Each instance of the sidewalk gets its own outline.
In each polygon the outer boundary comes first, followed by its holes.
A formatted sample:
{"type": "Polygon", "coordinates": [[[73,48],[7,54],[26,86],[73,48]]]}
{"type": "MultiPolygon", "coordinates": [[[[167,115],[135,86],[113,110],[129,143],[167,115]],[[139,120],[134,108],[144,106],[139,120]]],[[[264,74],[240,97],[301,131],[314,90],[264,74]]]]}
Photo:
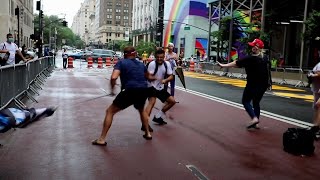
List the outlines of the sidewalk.
{"type": "MultiPolygon", "coordinates": [[[[95,98],[104,94],[109,88],[110,69],[56,69],[45,84],[40,96],[35,98],[40,102],[29,106],[40,107],[56,105],[60,107],[53,116],[32,124],[27,128],[14,131],[0,142],[5,145],[0,150],[0,175],[1,179],[129,179],[174,179],[195,180],[200,173],[208,179],[304,179],[316,179],[320,174],[320,144],[316,142],[316,155],[312,157],[298,157],[288,154],[282,150],[282,133],[289,127],[294,126],[266,117],[262,117],[261,130],[249,132],[245,128],[245,123],[249,116],[242,110],[189,92],[177,90],[176,95],[180,102],[167,113],[168,124],[164,126],[159,126],[149,122],[154,130],[152,141],[147,141],[142,137],[143,133],[140,129],[141,125],[137,112],[131,107],[116,115],[109,133],[106,147],[91,146],[91,140],[96,139],[100,134],[106,107],[112,103],[114,97],[95,98]]],[[[152,114],[163,106],[158,102],[152,114]]]]}
{"type": "MultiPolygon", "coordinates": [[[[272,79],[273,83],[278,84],[284,85],[288,85],[298,87],[306,88],[306,87],[308,84],[306,79],[306,75],[303,75],[303,79],[304,80],[300,81],[299,74],[288,74],[286,78],[286,75],[284,78],[282,72],[279,72],[271,71],[272,75],[272,79]]],[[[242,78],[242,79],[246,78],[246,76],[245,71],[237,68],[230,68],[228,72],[221,70],[208,70],[196,68],[195,71],[207,74],[210,74],[221,75],[233,78],[242,78]]]]}

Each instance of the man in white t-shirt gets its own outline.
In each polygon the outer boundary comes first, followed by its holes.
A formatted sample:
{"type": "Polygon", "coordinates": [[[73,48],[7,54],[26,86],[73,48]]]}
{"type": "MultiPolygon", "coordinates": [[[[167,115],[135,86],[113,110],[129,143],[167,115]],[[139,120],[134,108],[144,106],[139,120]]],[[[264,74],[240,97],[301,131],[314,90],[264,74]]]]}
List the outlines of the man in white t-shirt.
{"type": "MultiPolygon", "coordinates": [[[[153,75],[155,76],[156,80],[151,81],[148,83],[149,89],[149,102],[146,108],[146,111],[150,117],[152,108],[154,107],[157,98],[163,103],[165,103],[164,107],[157,113],[153,119],[153,121],[161,125],[167,124],[168,123],[163,120],[163,118],[168,110],[174,106],[176,102],[173,96],[172,96],[165,90],[164,85],[171,81],[173,79],[172,70],[170,63],[170,62],[164,60],[165,52],[163,49],[158,49],[155,53],[155,60],[150,62],[148,65],[148,72],[153,75]]],[[[150,127],[149,127],[149,131],[153,131],[150,127]]],[[[143,126],[140,130],[144,130],[143,126]]]]}
{"type": "Polygon", "coordinates": [[[14,42],[14,40],[13,35],[9,33],[8,35],[7,33],[7,41],[0,44],[0,51],[2,59],[4,57],[6,53],[10,53],[9,57],[6,63],[6,65],[11,65],[15,64],[15,57],[16,53],[20,56],[22,60],[26,62],[27,61],[22,54],[18,47],[14,42]]]}

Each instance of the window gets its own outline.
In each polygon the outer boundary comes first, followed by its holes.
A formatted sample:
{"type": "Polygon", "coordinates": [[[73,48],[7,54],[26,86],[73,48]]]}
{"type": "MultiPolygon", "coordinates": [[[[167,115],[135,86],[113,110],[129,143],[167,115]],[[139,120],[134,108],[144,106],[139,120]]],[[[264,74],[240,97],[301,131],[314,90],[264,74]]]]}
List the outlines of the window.
{"type": "Polygon", "coordinates": [[[112,12],[112,9],[108,8],[107,11],[108,12],[112,12]]]}
{"type": "Polygon", "coordinates": [[[112,19],[112,15],[109,15],[108,13],[107,18],[108,19],[112,19]]]}
{"type": "Polygon", "coordinates": [[[124,7],[129,7],[129,4],[128,3],[124,3],[124,7]]]}
{"type": "Polygon", "coordinates": [[[121,16],[116,16],[116,19],[119,20],[121,19],[121,16]]]}
{"type": "Polygon", "coordinates": [[[119,25],[121,24],[121,21],[115,21],[117,22],[114,24],[119,25]]]}
{"type": "Polygon", "coordinates": [[[116,5],[117,6],[121,7],[121,3],[119,2],[117,2],[116,5]]]}
{"type": "Polygon", "coordinates": [[[124,16],[123,19],[128,20],[128,16],[124,16]]]}
{"type": "Polygon", "coordinates": [[[129,10],[128,9],[124,9],[123,12],[125,13],[129,13],[129,10]]]}
{"type": "Polygon", "coordinates": [[[121,13],[121,9],[116,9],[116,13],[121,13]]]}
{"type": "Polygon", "coordinates": [[[108,24],[112,24],[112,21],[107,20],[109,21],[105,22],[108,24]]]}

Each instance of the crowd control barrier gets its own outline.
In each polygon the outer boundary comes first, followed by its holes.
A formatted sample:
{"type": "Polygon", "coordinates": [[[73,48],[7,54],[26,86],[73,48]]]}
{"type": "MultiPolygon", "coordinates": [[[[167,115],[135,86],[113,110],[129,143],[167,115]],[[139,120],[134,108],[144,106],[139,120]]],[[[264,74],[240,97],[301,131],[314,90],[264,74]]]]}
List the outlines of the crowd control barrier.
{"type": "Polygon", "coordinates": [[[39,95],[38,91],[44,83],[46,78],[49,76],[54,66],[52,62],[52,57],[44,57],[38,59],[29,61],[25,64],[21,64],[2,66],[0,68],[0,82],[1,86],[0,97],[0,109],[4,108],[11,103],[13,103],[18,107],[22,109],[26,107],[21,99],[25,97],[35,102],[37,102],[33,95],[39,95]]]}
{"type": "MultiPolygon", "coordinates": [[[[244,68],[220,68],[217,63],[211,62],[200,62],[195,68],[194,62],[190,61],[190,65],[188,68],[188,62],[184,62],[184,67],[188,70],[194,72],[194,71],[201,72],[207,74],[212,74],[221,76],[225,76],[234,78],[245,79],[246,77],[246,73],[244,68]]],[[[308,86],[306,84],[307,80],[306,75],[310,70],[306,68],[304,69],[292,67],[276,67],[278,68],[273,68],[271,69],[272,77],[279,79],[276,83],[285,85],[289,84],[288,81],[292,80],[296,81],[295,86],[296,87],[304,87],[308,86]]]]}

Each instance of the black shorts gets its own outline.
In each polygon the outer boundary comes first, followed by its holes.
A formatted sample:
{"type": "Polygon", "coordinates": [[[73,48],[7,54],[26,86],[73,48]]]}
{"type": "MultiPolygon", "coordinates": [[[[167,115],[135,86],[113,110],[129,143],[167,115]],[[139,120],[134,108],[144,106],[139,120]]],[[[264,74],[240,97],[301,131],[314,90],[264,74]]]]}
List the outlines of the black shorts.
{"type": "Polygon", "coordinates": [[[114,105],[123,110],[132,105],[137,109],[143,109],[147,98],[148,98],[148,88],[139,88],[135,89],[130,89],[122,90],[116,97],[113,102],[113,106],[114,105]]]}
{"type": "Polygon", "coordinates": [[[149,87],[148,90],[148,97],[155,97],[159,99],[162,103],[166,102],[169,97],[171,96],[165,89],[159,90],[158,90],[153,87],[149,87]]]}

